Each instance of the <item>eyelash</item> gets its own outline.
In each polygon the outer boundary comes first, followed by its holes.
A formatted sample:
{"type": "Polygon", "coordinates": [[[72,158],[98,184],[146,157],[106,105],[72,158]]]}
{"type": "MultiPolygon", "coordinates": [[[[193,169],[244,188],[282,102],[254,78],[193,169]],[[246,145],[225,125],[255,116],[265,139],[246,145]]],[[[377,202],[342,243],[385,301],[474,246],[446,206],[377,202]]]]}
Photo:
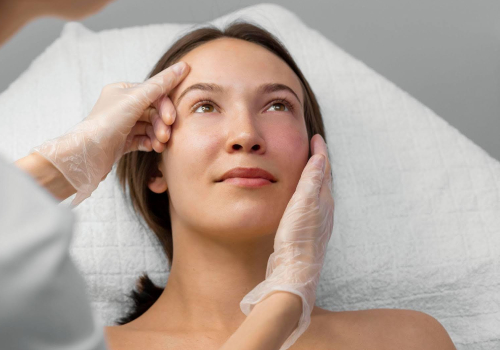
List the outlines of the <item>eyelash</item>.
{"type": "MultiPolygon", "coordinates": [[[[292,103],[288,101],[289,100],[284,97],[283,98],[279,98],[271,101],[269,101],[273,103],[269,106],[271,106],[277,103],[281,103],[285,105],[289,110],[290,112],[294,112],[294,107],[292,103]]],[[[213,101],[204,99],[203,99],[196,101],[194,106],[192,107],[191,112],[193,112],[199,107],[203,105],[208,103],[216,105],[213,101]]],[[[203,114],[205,113],[200,113],[203,114]]]]}

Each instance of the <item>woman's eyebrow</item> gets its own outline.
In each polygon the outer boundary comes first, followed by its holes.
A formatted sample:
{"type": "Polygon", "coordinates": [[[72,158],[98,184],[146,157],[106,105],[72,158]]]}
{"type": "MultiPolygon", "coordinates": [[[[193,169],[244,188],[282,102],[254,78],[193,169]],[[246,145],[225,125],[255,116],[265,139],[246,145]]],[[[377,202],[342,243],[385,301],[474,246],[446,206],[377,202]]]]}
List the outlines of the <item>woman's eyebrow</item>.
{"type": "MultiPolygon", "coordinates": [[[[189,91],[196,90],[208,91],[220,93],[224,93],[224,88],[218,84],[212,83],[197,83],[190,86],[183,91],[177,99],[175,104],[177,107],[181,100],[189,91]]],[[[291,88],[286,85],[279,83],[266,83],[261,85],[257,88],[257,92],[262,93],[269,93],[277,91],[288,91],[292,93],[296,98],[302,108],[303,107],[301,102],[297,94],[291,88]]]]}

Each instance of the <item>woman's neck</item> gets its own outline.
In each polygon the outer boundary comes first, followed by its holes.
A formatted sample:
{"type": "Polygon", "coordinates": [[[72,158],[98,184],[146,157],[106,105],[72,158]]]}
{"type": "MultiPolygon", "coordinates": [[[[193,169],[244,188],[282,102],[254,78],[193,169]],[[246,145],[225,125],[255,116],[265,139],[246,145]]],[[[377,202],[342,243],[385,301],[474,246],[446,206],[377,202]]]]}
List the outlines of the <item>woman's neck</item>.
{"type": "Polygon", "coordinates": [[[226,245],[188,230],[177,230],[173,236],[175,251],[173,261],[165,290],[160,297],[148,311],[132,323],[139,328],[169,332],[205,332],[216,331],[220,334],[232,334],[240,325],[246,317],[242,312],[239,305],[244,296],[257,285],[265,279],[268,259],[273,250],[274,234],[261,235],[250,242],[235,242],[226,245]]]}

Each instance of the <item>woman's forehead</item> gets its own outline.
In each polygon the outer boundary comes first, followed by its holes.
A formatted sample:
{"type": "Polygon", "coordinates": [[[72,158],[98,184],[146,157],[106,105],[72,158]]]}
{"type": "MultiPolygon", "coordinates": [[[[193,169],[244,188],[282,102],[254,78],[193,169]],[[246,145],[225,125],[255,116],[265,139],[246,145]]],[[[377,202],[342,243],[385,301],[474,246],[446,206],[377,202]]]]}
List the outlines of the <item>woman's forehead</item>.
{"type": "Polygon", "coordinates": [[[224,93],[251,90],[258,91],[263,84],[280,84],[290,87],[303,101],[302,90],[299,78],[284,60],[268,50],[256,44],[238,40],[230,40],[224,41],[220,39],[202,45],[193,50],[179,60],[187,62],[191,68],[186,78],[176,87],[177,93],[193,85],[207,83],[224,87],[224,93]]]}
{"type": "Polygon", "coordinates": [[[192,66],[192,71],[201,74],[209,74],[213,72],[220,75],[225,72],[230,73],[241,73],[252,72],[248,75],[253,75],[261,73],[264,74],[273,74],[294,73],[280,57],[260,45],[242,40],[224,38],[208,42],[194,49],[185,55],[181,60],[186,62],[192,66]]]}

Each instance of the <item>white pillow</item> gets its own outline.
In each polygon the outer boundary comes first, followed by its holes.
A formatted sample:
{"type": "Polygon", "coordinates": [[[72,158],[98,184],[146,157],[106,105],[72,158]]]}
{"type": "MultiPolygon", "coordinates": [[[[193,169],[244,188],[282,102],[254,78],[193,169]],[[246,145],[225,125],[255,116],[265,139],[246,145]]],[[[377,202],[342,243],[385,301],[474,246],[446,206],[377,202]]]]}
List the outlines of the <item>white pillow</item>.
{"type": "MultiPolygon", "coordinates": [[[[500,163],[421,103],[306,25],[292,12],[275,4],[261,4],[236,11],[210,22],[220,27],[237,18],[249,20],[262,26],[282,40],[307,78],[320,103],[326,129],[334,177],[335,223],[317,293],[317,306],[336,311],[385,308],[412,309],[428,313],[444,325],[458,349],[500,349],[500,163]]],[[[78,23],[67,23],[62,33],[0,97],[0,113],[4,125],[0,130],[0,152],[13,161],[27,155],[32,146],[61,135],[88,115],[105,84],[121,81],[142,82],[158,59],[177,38],[200,25],[182,24],[163,24],[92,32],[78,23]]],[[[168,263],[152,233],[137,222],[124,203],[114,170],[87,200],[74,210],[77,217],[71,254],[86,279],[93,308],[108,326],[123,315],[128,306],[125,297],[133,288],[140,273],[146,271],[157,284],[164,285],[168,277],[168,263]]],[[[61,204],[68,206],[74,195],[61,204]]]]}

